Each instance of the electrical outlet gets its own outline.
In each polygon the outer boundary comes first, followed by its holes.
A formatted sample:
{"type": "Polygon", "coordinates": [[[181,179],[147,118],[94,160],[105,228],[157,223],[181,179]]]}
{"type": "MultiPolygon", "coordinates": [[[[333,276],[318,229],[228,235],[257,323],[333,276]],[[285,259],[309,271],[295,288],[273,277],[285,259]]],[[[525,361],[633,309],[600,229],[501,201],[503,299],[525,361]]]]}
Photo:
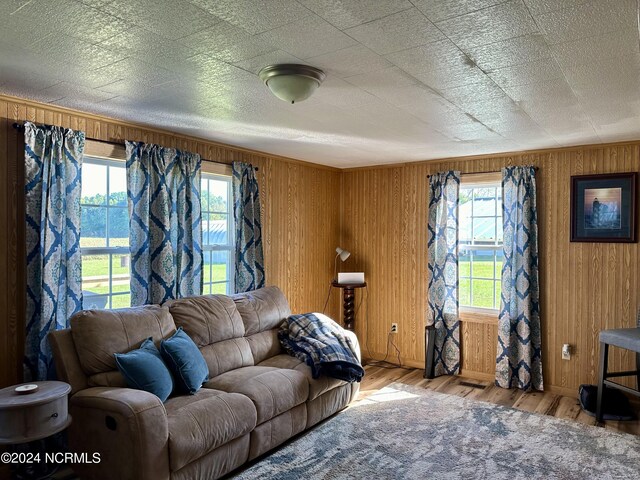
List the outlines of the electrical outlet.
{"type": "Polygon", "coordinates": [[[390,333],[397,333],[398,331],[398,324],[396,323],[392,323],[391,326],[390,333]]]}
{"type": "Polygon", "coordinates": [[[562,359],[565,360],[570,360],[571,356],[571,348],[570,344],[563,344],[562,351],[562,359]]]}

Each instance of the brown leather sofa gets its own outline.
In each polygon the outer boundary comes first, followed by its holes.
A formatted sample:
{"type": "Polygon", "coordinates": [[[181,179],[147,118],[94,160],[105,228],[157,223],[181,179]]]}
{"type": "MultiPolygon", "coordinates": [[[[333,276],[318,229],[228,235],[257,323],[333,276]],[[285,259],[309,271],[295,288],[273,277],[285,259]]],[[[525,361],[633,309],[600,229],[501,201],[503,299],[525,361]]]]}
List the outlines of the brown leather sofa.
{"type": "MultiPolygon", "coordinates": [[[[269,287],[236,296],[216,295],[193,297],[172,301],[162,306],[152,305],[130,309],[82,311],[72,317],[71,328],[51,333],[50,339],[59,378],[69,383],[72,389],[69,406],[73,421],[69,429],[69,447],[75,453],[100,453],[101,463],[77,463],[73,468],[82,479],[160,480],[167,479],[211,479],[219,477],[254,459],[348,405],[357,395],[359,385],[325,377],[314,380],[307,365],[281,351],[277,335],[277,327],[291,313],[287,300],[277,287],[269,287]],[[210,379],[195,395],[175,396],[163,403],[154,395],[143,391],[126,388],[124,379],[117,369],[113,354],[138,348],[142,341],[150,336],[157,342],[170,335],[181,325],[198,346],[209,367],[210,379]]],[[[357,338],[349,333],[356,346],[357,338]]]]}

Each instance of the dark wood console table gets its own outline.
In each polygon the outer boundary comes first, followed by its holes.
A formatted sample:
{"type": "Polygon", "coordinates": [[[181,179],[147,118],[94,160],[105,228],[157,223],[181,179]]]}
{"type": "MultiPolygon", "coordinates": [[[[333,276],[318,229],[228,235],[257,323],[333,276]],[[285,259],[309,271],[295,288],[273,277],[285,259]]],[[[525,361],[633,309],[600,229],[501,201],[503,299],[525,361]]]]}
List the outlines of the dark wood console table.
{"type": "Polygon", "coordinates": [[[355,303],[355,289],[366,287],[366,282],[362,283],[340,283],[337,281],[332,281],[332,286],[343,289],[343,315],[344,327],[349,330],[354,331],[355,313],[354,305],[355,303]]]}

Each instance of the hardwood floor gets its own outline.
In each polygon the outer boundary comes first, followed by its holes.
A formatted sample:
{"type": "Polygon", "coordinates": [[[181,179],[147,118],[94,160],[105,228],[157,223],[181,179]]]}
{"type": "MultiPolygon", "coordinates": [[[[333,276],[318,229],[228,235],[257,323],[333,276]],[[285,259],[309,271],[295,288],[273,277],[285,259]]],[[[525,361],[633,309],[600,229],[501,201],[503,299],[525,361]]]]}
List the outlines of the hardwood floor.
{"type": "MultiPolygon", "coordinates": [[[[365,368],[366,374],[361,385],[359,401],[392,383],[397,382],[421,387],[439,392],[515,408],[522,410],[574,421],[594,426],[596,423],[595,418],[588,415],[581,409],[576,398],[542,392],[525,393],[519,390],[508,390],[497,387],[492,383],[458,376],[443,376],[428,380],[423,378],[423,370],[419,369],[393,368],[384,368],[368,364],[365,368]]],[[[622,422],[608,421],[604,423],[604,428],[632,434],[640,435],[640,420],[622,422]]],[[[633,406],[640,416],[640,404],[636,398],[629,398],[633,406]]]]}
{"type": "MultiPolygon", "coordinates": [[[[518,390],[508,390],[497,387],[492,383],[459,376],[443,376],[428,380],[423,378],[423,370],[403,368],[384,368],[367,364],[365,368],[366,374],[362,382],[359,396],[356,403],[375,393],[391,383],[398,382],[421,387],[442,393],[455,395],[515,408],[526,411],[579,422],[589,425],[596,425],[595,419],[582,411],[576,399],[564,396],[543,392],[524,393],[518,390]]],[[[605,422],[605,428],[628,433],[640,436],[640,420],[625,422],[605,422]]],[[[52,480],[77,480],[71,469],[67,467],[62,469],[52,476],[52,480]]],[[[630,398],[632,405],[640,417],[640,403],[634,398],[630,398]]]]}

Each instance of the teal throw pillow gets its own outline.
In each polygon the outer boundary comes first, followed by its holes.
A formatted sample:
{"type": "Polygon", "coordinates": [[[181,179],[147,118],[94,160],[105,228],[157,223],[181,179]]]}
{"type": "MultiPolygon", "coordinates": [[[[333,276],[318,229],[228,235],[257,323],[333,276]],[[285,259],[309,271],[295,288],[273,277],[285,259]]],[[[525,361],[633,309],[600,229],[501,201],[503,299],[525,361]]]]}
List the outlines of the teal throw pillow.
{"type": "Polygon", "coordinates": [[[176,386],[178,390],[185,393],[194,394],[201,388],[202,384],[208,380],[209,372],[207,364],[198,347],[188,335],[180,327],[172,337],[162,341],[160,347],[161,353],[166,363],[174,375],[176,386]]]}
{"type": "Polygon", "coordinates": [[[164,403],[172,392],[174,387],[174,383],[172,375],[164,361],[159,351],[150,337],[144,341],[139,349],[123,354],[114,354],[117,366],[119,370],[123,375],[126,381],[128,387],[146,391],[155,395],[164,403]]]}

